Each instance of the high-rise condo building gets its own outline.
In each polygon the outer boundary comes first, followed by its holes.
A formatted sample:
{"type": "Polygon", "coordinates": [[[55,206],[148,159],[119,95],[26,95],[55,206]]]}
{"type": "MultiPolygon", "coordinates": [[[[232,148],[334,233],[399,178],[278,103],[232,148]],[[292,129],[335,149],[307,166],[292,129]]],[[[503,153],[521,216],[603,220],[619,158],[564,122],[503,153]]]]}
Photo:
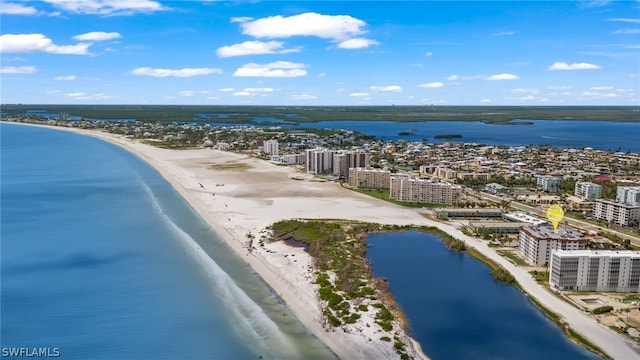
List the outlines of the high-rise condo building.
{"type": "Polygon", "coordinates": [[[640,252],[636,251],[589,250],[571,251],[557,250],[552,252],[550,263],[550,277],[549,281],[552,287],[560,290],[581,291],[626,292],[640,292],[640,252]]]}

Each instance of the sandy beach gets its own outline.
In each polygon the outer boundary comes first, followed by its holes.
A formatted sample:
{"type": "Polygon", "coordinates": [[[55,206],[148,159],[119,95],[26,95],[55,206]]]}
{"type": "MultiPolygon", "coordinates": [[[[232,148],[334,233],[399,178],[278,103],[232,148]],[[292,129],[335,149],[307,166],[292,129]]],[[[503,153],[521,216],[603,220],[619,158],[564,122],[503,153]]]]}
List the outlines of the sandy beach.
{"type": "MultiPolygon", "coordinates": [[[[206,149],[188,150],[169,150],[157,148],[111,134],[71,129],[76,132],[100,138],[121,146],[146,161],[157,170],[226,241],[283,300],[308,328],[342,359],[398,358],[392,344],[378,340],[383,334],[374,327],[363,326],[363,322],[374,320],[364,315],[358,323],[329,329],[321,324],[322,313],[313,282],[312,259],[302,248],[291,247],[281,243],[268,243],[263,247],[254,245],[250,252],[249,237],[260,239],[268,226],[279,220],[297,218],[330,219],[346,219],[390,224],[435,226],[464,241],[511,272],[526,291],[546,307],[559,314],[569,326],[616,359],[634,359],[640,356],[629,341],[593,319],[590,315],[560,300],[534,281],[526,270],[515,266],[478,239],[466,236],[451,225],[430,220],[424,216],[425,210],[402,207],[344,189],[337,183],[296,179],[304,175],[289,167],[280,166],[239,154],[206,149]]],[[[416,358],[426,358],[416,343],[406,336],[405,343],[415,345],[407,351],[416,358]]]]}

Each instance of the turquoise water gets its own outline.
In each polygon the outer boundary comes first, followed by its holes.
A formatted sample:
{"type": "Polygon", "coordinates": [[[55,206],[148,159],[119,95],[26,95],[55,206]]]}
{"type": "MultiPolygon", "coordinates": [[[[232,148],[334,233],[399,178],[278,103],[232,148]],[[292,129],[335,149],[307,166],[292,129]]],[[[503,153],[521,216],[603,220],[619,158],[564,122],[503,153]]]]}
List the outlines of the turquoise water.
{"type": "Polygon", "coordinates": [[[0,128],[1,144],[1,260],[1,347],[45,347],[58,348],[62,359],[256,359],[261,356],[266,359],[332,359],[334,355],[312,335],[251,271],[154,169],[121,148],[93,138],[54,130],[2,124],[0,128]],[[190,253],[189,243],[194,241],[214,259],[205,265],[190,253]]]}
{"type": "Polygon", "coordinates": [[[465,254],[448,251],[437,236],[416,231],[408,231],[396,233],[370,234],[367,239],[370,246],[367,251],[375,275],[387,278],[390,290],[409,322],[411,335],[420,342],[425,353],[433,360],[450,359],[598,359],[594,354],[570,342],[556,325],[547,319],[516,287],[495,282],[487,266],[465,254]]]}

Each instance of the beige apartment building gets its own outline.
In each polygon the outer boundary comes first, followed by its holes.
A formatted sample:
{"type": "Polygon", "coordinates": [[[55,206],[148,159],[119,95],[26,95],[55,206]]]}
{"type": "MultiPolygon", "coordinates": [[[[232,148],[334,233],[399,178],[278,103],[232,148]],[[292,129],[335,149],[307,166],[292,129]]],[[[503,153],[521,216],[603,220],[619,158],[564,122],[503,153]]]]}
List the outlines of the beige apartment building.
{"type": "Polygon", "coordinates": [[[390,197],[397,200],[413,202],[436,203],[450,204],[458,202],[462,196],[462,187],[443,182],[439,182],[402,175],[391,175],[390,197]]]}
{"type": "Polygon", "coordinates": [[[616,224],[624,226],[637,225],[640,220],[640,206],[629,205],[609,200],[597,199],[595,201],[593,212],[593,218],[603,220],[610,221],[616,224]]]}
{"type": "Polygon", "coordinates": [[[348,182],[349,186],[356,188],[367,189],[389,190],[390,186],[390,182],[391,172],[385,170],[374,168],[367,168],[360,167],[356,168],[350,168],[349,171],[348,182]]]}

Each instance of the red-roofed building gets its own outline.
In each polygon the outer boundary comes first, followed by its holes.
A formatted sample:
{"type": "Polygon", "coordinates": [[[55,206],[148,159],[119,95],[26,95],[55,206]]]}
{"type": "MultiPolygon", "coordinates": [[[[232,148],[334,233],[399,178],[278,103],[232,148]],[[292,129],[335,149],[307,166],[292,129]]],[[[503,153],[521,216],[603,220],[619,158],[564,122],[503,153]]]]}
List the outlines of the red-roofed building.
{"type": "Polygon", "coordinates": [[[613,181],[612,180],[612,179],[606,176],[599,176],[594,178],[594,181],[607,182],[613,181]]]}

